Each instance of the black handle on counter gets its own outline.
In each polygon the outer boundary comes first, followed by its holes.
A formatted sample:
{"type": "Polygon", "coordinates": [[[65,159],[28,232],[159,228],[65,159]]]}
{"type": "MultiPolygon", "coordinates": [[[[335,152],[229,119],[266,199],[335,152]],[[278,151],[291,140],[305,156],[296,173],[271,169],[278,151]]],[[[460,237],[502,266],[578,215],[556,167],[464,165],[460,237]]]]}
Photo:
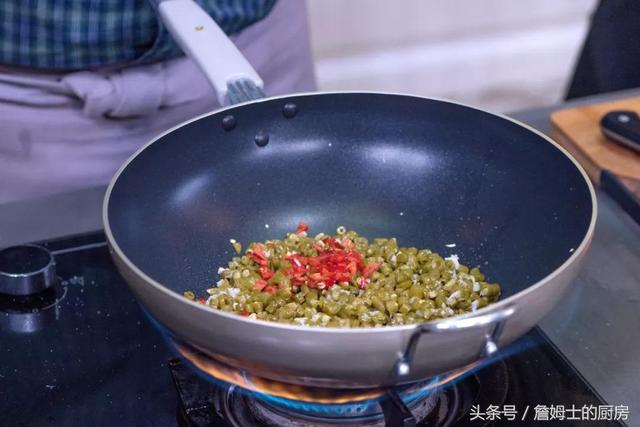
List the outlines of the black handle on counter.
{"type": "Polygon", "coordinates": [[[607,170],[603,170],[600,175],[600,185],[601,189],[616,201],[623,209],[628,214],[640,225],[640,202],[631,192],[619,179],[615,174],[607,170]]]}
{"type": "Polygon", "coordinates": [[[612,111],[606,114],[601,120],[601,131],[605,136],[614,141],[640,153],[640,117],[634,111],[622,110],[617,111],[612,111]]]}

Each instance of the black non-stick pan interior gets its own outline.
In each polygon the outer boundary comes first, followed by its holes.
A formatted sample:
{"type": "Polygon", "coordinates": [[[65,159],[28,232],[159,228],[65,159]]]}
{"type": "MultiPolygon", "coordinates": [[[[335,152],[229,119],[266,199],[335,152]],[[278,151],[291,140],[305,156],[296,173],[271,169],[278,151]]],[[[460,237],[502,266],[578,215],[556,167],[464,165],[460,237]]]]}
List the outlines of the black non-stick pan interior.
{"type": "Polygon", "coordinates": [[[217,268],[226,264],[233,252],[228,240],[233,237],[243,243],[282,237],[302,220],[310,224],[310,233],[333,232],[341,224],[368,237],[397,237],[401,245],[429,248],[445,256],[455,253],[469,265],[479,265],[491,281],[501,283],[504,296],[512,295],[543,278],[563,263],[585,238],[592,216],[592,197],[583,175],[562,151],[539,135],[509,120],[461,105],[413,97],[354,93],[301,96],[258,102],[210,115],[170,132],[146,148],[122,171],[113,188],[108,207],[109,224],[117,245],[132,262],[153,279],[176,291],[201,290],[217,281],[217,268]],[[296,103],[298,114],[286,119],[281,112],[286,102],[296,103]],[[220,124],[225,115],[234,115],[237,125],[228,132],[220,124]],[[260,131],[270,136],[267,146],[259,147],[253,139],[260,131]]]}

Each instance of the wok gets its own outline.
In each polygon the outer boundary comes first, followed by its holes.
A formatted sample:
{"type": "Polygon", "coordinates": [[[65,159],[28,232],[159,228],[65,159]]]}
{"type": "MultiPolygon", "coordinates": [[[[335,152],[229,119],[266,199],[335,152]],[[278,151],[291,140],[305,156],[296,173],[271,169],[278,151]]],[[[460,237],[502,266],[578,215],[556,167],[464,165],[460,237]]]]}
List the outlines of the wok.
{"type": "Polygon", "coordinates": [[[171,0],[159,4],[162,17],[185,51],[202,66],[223,101],[247,101],[197,117],[164,133],[137,151],[117,172],[106,191],[103,214],[105,230],[115,263],[142,305],[174,337],[193,346],[217,360],[259,376],[286,382],[327,387],[364,387],[408,383],[450,371],[488,356],[524,334],[558,303],[576,275],[591,241],[596,217],[595,193],[584,171],[566,151],[544,135],[509,118],[456,103],[405,95],[355,92],[302,94],[251,100],[260,93],[261,80],[214,23],[189,0],[171,0]],[[243,242],[280,238],[301,221],[309,222],[312,232],[330,232],[342,224],[368,237],[396,237],[402,245],[429,248],[445,256],[456,252],[465,263],[480,266],[490,280],[502,284],[502,300],[474,313],[416,325],[348,329],[298,326],[254,320],[210,308],[183,298],[183,290],[204,290],[217,280],[216,270],[231,258],[230,237],[243,242]]]}

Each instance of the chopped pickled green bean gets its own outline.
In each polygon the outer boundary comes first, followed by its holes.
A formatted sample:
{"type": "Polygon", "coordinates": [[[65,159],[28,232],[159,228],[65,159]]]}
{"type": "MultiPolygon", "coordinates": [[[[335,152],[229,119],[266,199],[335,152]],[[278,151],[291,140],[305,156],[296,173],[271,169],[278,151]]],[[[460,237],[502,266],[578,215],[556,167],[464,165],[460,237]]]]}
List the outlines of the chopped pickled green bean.
{"type": "Polygon", "coordinates": [[[486,281],[478,267],[471,267],[460,263],[456,254],[445,258],[427,249],[398,246],[396,239],[377,238],[369,240],[340,225],[333,236],[320,233],[312,237],[307,235],[308,227],[302,222],[294,232],[288,233],[284,239],[249,244],[244,252],[240,243],[231,238],[230,242],[236,254],[226,266],[218,269],[219,281],[208,290],[209,298],[199,298],[191,291],[184,292],[184,297],[207,305],[211,308],[234,313],[256,319],[309,326],[350,327],[372,327],[416,323],[453,316],[477,310],[497,301],[500,296],[500,286],[486,281]]]}

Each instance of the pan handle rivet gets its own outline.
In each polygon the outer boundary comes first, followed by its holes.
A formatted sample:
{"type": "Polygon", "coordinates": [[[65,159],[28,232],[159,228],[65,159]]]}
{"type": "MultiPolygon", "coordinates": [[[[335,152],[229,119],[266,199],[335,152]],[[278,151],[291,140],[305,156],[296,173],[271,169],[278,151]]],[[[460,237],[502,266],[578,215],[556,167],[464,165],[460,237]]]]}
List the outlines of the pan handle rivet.
{"type": "Polygon", "coordinates": [[[269,136],[267,133],[260,131],[255,136],[254,140],[255,142],[259,147],[263,147],[267,145],[269,141],[269,136]]]}
{"type": "Polygon", "coordinates": [[[222,120],[222,126],[225,131],[229,131],[233,130],[236,126],[237,123],[235,117],[232,115],[226,115],[222,120]]]}
{"type": "Polygon", "coordinates": [[[297,114],[298,110],[297,105],[293,103],[286,103],[283,107],[282,112],[285,118],[292,118],[297,114]]]}

